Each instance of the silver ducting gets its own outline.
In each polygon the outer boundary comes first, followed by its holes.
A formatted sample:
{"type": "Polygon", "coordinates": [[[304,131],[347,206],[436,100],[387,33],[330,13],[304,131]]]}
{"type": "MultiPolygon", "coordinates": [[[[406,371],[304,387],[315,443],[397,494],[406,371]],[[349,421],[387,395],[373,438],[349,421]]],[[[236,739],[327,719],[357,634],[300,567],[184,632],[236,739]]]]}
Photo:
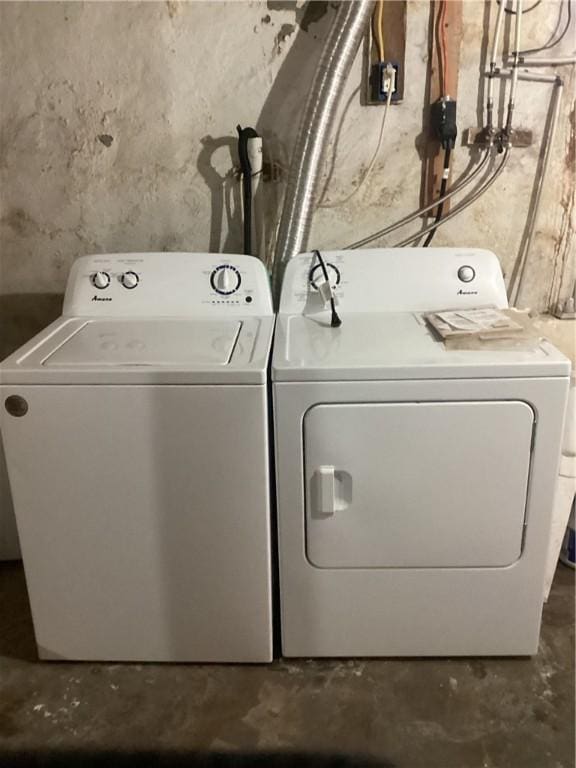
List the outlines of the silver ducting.
{"type": "Polygon", "coordinates": [[[302,117],[291,163],[279,228],[273,268],[274,288],[277,296],[285,264],[293,257],[306,249],[317,195],[324,154],[332,129],[336,111],[347,78],[360,43],[368,25],[373,7],[373,0],[341,1],[317,67],[302,117]]]}

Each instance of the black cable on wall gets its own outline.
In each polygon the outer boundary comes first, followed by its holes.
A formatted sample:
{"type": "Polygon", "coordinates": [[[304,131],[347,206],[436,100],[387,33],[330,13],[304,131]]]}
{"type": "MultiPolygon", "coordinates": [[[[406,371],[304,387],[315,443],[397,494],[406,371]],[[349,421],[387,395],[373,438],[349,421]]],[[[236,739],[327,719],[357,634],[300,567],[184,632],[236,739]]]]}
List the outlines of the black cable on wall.
{"type": "Polygon", "coordinates": [[[252,255],[252,169],[248,154],[248,139],[258,138],[258,133],[251,127],[243,128],[237,124],[238,137],[238,152],[242,176],[243,218],[243,228],[244,254],[252,255]]]}

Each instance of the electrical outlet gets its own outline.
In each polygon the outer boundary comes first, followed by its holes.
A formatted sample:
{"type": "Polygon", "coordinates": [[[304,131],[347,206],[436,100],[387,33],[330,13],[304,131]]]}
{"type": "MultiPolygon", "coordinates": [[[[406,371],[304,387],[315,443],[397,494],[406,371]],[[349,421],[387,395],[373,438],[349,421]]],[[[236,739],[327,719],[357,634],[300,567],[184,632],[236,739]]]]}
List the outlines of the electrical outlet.
{"type": "Polygon", "coordinates": [[[381,92],[387,101],[389,93],[391,89],[392,99],[397,92],[397,83],[398,65],[386,64],[381,73],[381,92]]]}
{"type": "Polygon", "coordinates": [[[400,105],[405,97],[404,91],[406,74],[406,36],[407,0],[384,0],[382,7],[377,6],[371,24],[366,24],[366,33],[364,37],[361,91],[361,104],[368,106],[384,106],[387,102],[387,86],[381,76],[388,63],[393,64],[396,74],[391,101],[395,105],[400,105]],[[375,35],[380,27],[383,34],[375,35]]]}
{"type": "Polygon", "coordinates": [[[371,75],[372,85],[372,97],[375,102],[387,102],[388,98],[388,91],[390,78],[389,67],[393,69],[392,80],[392,95],[391,99],[392,103],[398,100],[398,90],[399,64],[396,62],[378,62],[373,66],[371,75]]]}

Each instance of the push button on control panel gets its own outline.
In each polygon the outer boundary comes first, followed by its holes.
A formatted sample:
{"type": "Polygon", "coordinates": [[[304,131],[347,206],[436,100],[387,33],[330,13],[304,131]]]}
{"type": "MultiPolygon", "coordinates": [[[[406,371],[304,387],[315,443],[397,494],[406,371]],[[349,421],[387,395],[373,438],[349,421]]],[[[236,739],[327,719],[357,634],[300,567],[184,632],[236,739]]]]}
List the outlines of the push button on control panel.
{"type": "Polygon", "coordinates": [[[459,268],[457,273],[459,280],[466,283],[470,282],[475,279],[476,274],[474,268],[468,265],[464,265],[459,268]]]}
{"type": "Polygon", "coordinates": [[[91,277],[91,282],[96,288],[101,290],[106,288],[110,285],[111,279],[109,273],[102,271],[96,271],[91,277]]]}

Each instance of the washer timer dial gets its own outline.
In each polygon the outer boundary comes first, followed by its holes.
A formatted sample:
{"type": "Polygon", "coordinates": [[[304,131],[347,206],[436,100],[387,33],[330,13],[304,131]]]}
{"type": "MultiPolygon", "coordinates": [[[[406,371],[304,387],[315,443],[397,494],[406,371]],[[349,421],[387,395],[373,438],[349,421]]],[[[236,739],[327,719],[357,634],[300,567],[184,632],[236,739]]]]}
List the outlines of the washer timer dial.
{"type": "Polygon", "coordinates": [[[234,293],[239,289],[241,282],[241,276],[238,270],[233,266],[229,264],[224,264],[216,267],[212,272],[210,276],[210,283],[214,291],[222,295],[230,295],[234,293]]]}

